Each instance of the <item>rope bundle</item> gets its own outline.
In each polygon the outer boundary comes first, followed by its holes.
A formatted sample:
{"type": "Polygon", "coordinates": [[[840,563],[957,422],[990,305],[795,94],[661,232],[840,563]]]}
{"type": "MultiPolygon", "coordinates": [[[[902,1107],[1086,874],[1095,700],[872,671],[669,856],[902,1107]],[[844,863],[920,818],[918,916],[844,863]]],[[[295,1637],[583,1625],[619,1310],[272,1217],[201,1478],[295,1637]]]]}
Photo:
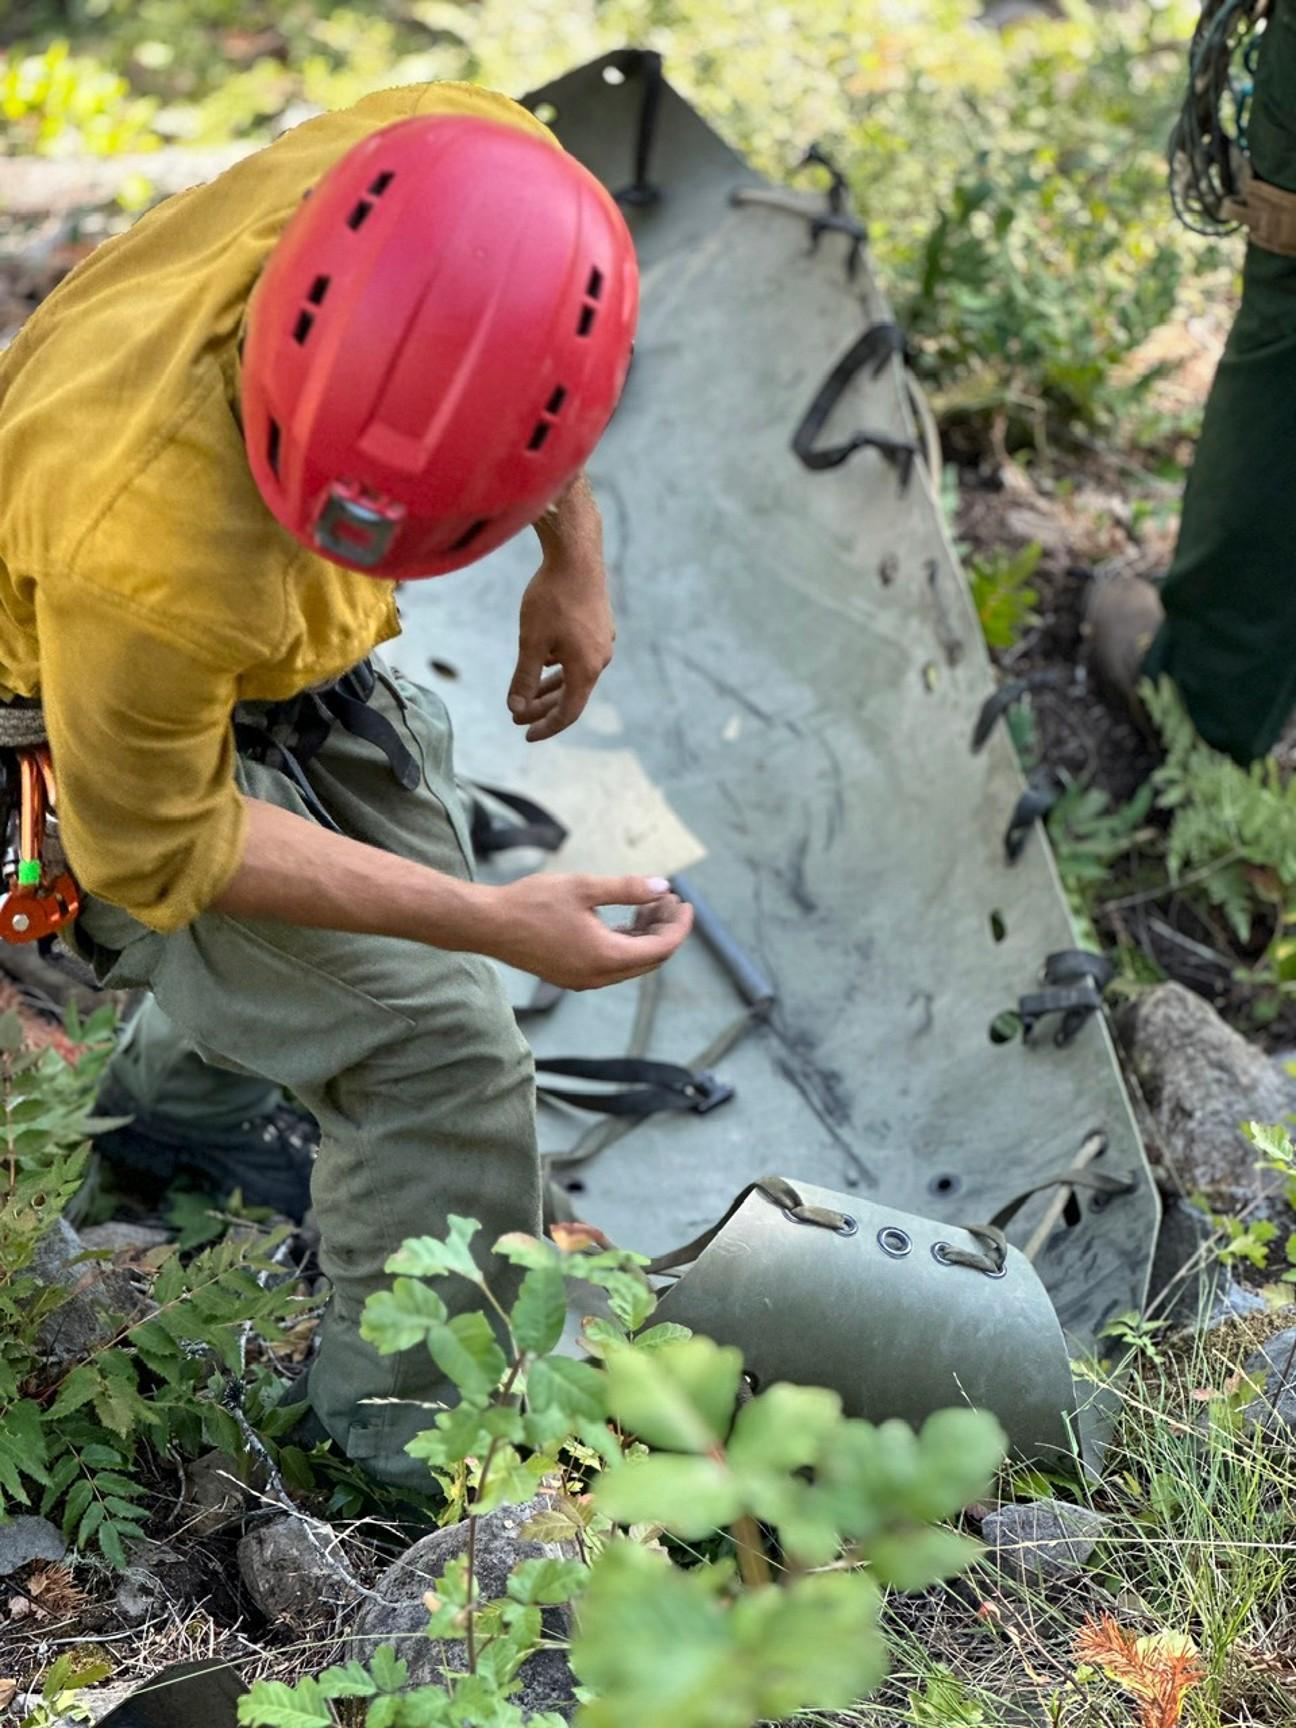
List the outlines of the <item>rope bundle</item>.
{"type": "Polygon", "coordinates": [[[1248,155],[1247,124],[1254,83],[1254,68],[1270,0],[1207,0],[1189,51],[1189,89],[1168,143],[1170,194],[1177,217],[1192,231],[1213,237],[1235,231],[1241,224],[1226,205],[1238,196],[1248,155]]]}

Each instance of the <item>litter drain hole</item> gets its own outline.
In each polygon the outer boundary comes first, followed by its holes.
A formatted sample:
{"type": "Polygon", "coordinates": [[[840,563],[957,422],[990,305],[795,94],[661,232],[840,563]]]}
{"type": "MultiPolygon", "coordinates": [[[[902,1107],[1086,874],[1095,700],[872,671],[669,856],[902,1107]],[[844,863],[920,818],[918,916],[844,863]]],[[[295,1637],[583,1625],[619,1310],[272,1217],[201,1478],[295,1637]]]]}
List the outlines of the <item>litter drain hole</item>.
{"type": "Polygon", "coordinates": [[[322,274],[315,277],[307,297],[311,304],[318,306],[322,304],[327,294],[330,285],[331,277],[322,274]]]}
{"type": "Polygon", "coordinates": [[[897,1227],[885,1227],[878,1232],[877,1239],[878,1244],[886,1254],[894,1258],[903,1258],[912,1251],[912,1241],[907,1232],[897,1227]]]}
{"type": "Polygon", "coordinates": [[[988,1035],[991,1043],[997,1045],[1005,1045],[1014,1041],[1022,1034],[1022,1024],[1020,1015],[1010,1009],[995,1016],[988,1027],[988,1035]]]}
{"type": "Polygon", "coordinates": [[[267,449],[267,461],[272,473],[277,479],[279,475],[279,461],[281,438],[281,429],[277,421],[271,419],[269,423],[267,449]]]}
{"type": "Polygon", "coordinates": [[[1073,1190],[1067,1197],[1063,1210],[1062,1217],[1063,1221],[1068,1228],[1073,1228],[1082,1221],[1082,1207],[1076,1194],[1073,1190]]]}
{"type": "Polygon", "coordinates": [[[528,451],[533,452],[540,450],[547,439],[550,428],[550,423],[541,419],[535,426],[527,445],[528,451]]]}
{"type": "Polygon", "coordinates": [[[449,661],[432,656],[427,662],[429,669],[440,676],[450,679],[457,679],[460,675],[457,667],[449,661]]]}
{"type": "Polygon", "coordinates": [[[932,1178],[928,1185],[928,1192],[934,1195],[947,1196],[958,1192],[961,1186],[961,1180],[956,1174],[942,1173],[932,1178]]]}
{"type": "Polygon", "coordinates": [[[293,331],[293,340],[299,345],[304,345],[314,324],[314,316],[310,311],[302,310],[298,316],[293,331]]]}
{"type": "Polygon", "coordinates": [[[567,1181],[563,1184],[565,1191],[572,1194],[580,1194],[585,1192],[586,1185],[582,1179],[574,1178],[567,1181]]]}
{"type": "Polygon", "coordinates": [[[394,180],[394,171],[383,171],[377,176],[368,189],[369,196],[376,198],[382,195],[394,180]]]}
{"type": "Polygon", "coordinates": [[[991,910],[989,921],[992,938],[995,943],[1001,943],[1007,935],[1007,926],[1003,914],[999,909],[991,910]]]}
{"type": "Polygon", "coordinates": [[[577,337],[587,337],[592,329],[596,318],[596,307],[592,304],[583,304],[577,326],[577,337]]]}
{"type": "Polygon", "coordinates": [[[373,204],[367,199],[361,198],[353,208],[347,218],[347,226],[353,231],[357,231],[361,228],[372,212],[373,204]]]}
{"type": "Polygon", "coordinates": [[[604,280],[602,271],[595,265],[591,268],[586,287],[586,296],[592,300],[598,300],[601,295],[604,280]]]}
{"type": "Polygon", "coordinates": [[[565,401],[567,392],[564,386],[558,384],[552,393],[545,407],[545,413],[551,416],[557,416],[560,412],[565,401]]]}

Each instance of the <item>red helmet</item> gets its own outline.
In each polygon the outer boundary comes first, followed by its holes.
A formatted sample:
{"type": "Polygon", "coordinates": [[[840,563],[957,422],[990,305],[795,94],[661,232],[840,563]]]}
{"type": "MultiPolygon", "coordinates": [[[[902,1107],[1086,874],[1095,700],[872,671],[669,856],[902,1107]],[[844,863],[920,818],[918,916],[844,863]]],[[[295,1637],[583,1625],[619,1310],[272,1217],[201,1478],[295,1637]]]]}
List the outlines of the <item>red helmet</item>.
{"type": "Polygon", "coordinates": [[[580,470],[604,431],[625,381],[636,319],[639,282],[632,240],[612,197],[576,160],[537,135],[496,122],[448,117],[407,120],[381,130],[345,154],[303,202],[269,257],[252,302],[243,359],[242,421],[253,475],[274,517],[306,547],[340,565],[393,579],[444,573],[479,559],[535,520],[580,470]]]}

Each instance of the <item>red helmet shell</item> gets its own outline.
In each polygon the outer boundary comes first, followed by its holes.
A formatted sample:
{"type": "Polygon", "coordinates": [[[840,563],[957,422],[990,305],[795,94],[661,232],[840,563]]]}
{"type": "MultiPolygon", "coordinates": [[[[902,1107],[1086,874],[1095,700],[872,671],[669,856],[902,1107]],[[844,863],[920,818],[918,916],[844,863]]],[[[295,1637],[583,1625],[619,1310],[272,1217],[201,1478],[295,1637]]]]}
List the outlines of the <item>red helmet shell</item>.
{"type": "Polygon", "coordinates": [[[406,120],[373,134],[338,161],[294,215],[268,260],[251,303],[243,361],[242,411],[249,460],[259,489],[278,521],[304,545],[333,562],[377,576],[404,579],[447,572],[480,558],[535,520],[582,468],[606,427],[625,381],[637,315],[638,277],[633,244],[615,201],[580,163],[536,134],[496,122],[449,117],[406,120]]]}

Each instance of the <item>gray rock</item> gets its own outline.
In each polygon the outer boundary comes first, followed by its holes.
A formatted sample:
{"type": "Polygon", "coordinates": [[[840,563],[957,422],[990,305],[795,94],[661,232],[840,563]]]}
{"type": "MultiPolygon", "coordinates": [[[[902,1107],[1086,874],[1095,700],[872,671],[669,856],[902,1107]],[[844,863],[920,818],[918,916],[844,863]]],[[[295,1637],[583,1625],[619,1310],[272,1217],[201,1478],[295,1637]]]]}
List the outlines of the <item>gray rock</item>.
{"type": "Polygon", "coordinates": [[[143,1304],[127,1273],[94,1261],[74,1264],[84,1247],[73,1227],[61,1217],[39,1242],[29,1270],[44,1284],[64,1286],[69,1292],[68,1299],[46,1319],[38,1337],[50,1367],[58,1367],[88,1355],[118,1330],[123,1319],[135,1317],[143,1304]]]}
{"type": "Polygon", "coordinates": [[[83,1249],[99,1251],[109,1250],[115,1253],[123,1251],[144,1251],[170,1242],[173,1235],[166,1229],[123,1221],[115,1220],[81,1229],[79,1234],[83,1249]]]}
{"type": "MultiPolygon", "coordinates": [[[[466,1664],[463,1643],[422,1638],[429,1619],[423,1596],[434,1589],[447,1565],[467,1552],[468,1527],[466,1522],[436,1531],[413,1545],[378,1581],[377,1598],[366,1602],[357,1620],[350,1653],[364,1661],[384,1642],[393,1642],[409,1665],[411,1684],[439,1683],[442,1669],[463,1670],[466,1664]]],[[[532,1541],[521,1536],[522,1527],[548,1504],[542,1496],[525,1506],[503,1508],[478,1520],[475,1548],[476,1588],[482,1602],[505,1596],[509,1574],[520,1561],[533,1558],[577,1558],[574,1544],[532,1541]]],[[[521,1690],[513,1696],[525,1714],[554,1710],[568,1719],[575,1706],[575,1681],[564,1651],[543,1649],[528,1659],[521,1669],[521,1690]]],[[[549,1607],[543,1612],[546,1635],[563,1640],[569,1633],[566,1611],[549,1607]]]]}
{"type": "Polygon", "coordinates": [[[316,1522],[308,1529],[304,1519],[287,1516],[259,1525],[242,1538],[237,1547],[238,1569],[250,1597],[268,1620],[307,1623],[356,1600],[356,1592],[349,1588],[342,1573],[342,1554],[330,1529],[316,1522]],[[338,1566],[329,1566],[329,1551],[336,1550],[338,1566]]]}
{"type": "Polygon", "coordinates": [[[1087,1563],[1110,1521],[1103,1515],[1088,1508],[1047,1499],[1005,1506],[985,1517],[981,1534],[998,1566],[1028,1584],[1041,1585],[1063,1581],[1077,1575],[1087,1563]]]}
{"type": "Polygon", "coordinates": [[[1254,1203],[1258,1194],[1274,1199],[1282,1186],[1278,1175],[1256,1172],[1256,1151],[1239,1131],[1242,1121],[1277,1122],[1296,1108],[1296,1082],[1246,1039],[1227,1025],[1207,1002],[1177,983],[1166,983],[1140,996],[1122,1018],[1121,1032],[1130,1064],[1147,1100],[1172,1176],[1185,1193],[1203,1192],[1218,1209],[1236,1212],[1254,1203]]]}
{"type": "Polygon", "coordinates": [[[1268,1340],[1246,1362],[1244,1373],[1258,1382],[1263,1380],[1263,1392],[1246,1408],[1245,1419],[1248,1429],[1259,1429],[1275,1438],[1296,1441],[1296,1327],[1291,1327],[1268,1340]]]}
{"type": "Polygon", "coordinates": [[[240,1480],[238,1463],[226,1454],[213,1450],[201,1455],[186,1466],[186,1480],[184,1533],[192,1538],[211,1535],[240,1520],[252,1500],[251,1490],[240,1480]]]}
{"type": "Polygon", "coordinates": [[[41,1516],[19,1515],[0,1525],[0,1576],[10,1575],[34,1560],[59,1561],[66,1555],[67,1546],[56,1526],[41,1516]]]}
{"type": "Polygon", "coordinates": [[[164,1542],[143,1540],[131,1545],[127,1552],[128,1566],[121,1575],[113,1597],[114,1614],[124,1625],[139,1626],[165,1613],[173,1604],[190,1606],[207,1593],[207,1579],[194,1551],[184,1553],[164,1542]]]}
{"type": "Polygon", "coordinates": [[[1157,1316],[1209,1332],[1235,1319],[1265,1311],[1268,1305],[1259,1294],[1243,1286],[1220,1263],[1208,1246],[1216,1232],[1208,1216],[1200,1208],[1176,1195],[1165,1199],[1150,1283],[1152,1301],[1157,1316]]]}

